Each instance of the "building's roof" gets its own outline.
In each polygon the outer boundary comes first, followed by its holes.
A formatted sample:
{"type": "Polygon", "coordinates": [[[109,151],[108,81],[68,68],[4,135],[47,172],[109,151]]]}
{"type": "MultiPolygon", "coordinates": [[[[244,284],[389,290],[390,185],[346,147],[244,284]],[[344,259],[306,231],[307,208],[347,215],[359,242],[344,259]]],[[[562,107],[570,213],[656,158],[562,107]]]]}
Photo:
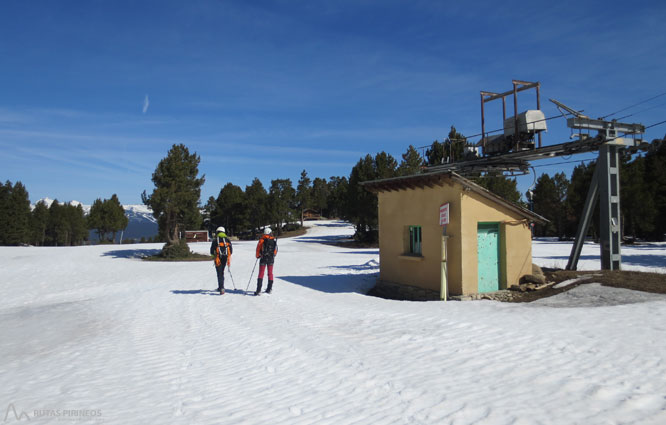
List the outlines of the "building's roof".
{"type": "Polygon", "coordinates": [[[519,205],[513,203],[491,192],[479,185],[451,171],[444,171],[440,172],[425,173],[363,182],[359,183],[368,191],[375,193],[414,189],[427,187],[432,188],[453,182],[456,182],[462,185],[464,189],[472,191],[489,200],[499,204],[527,218],[531,221],[542,223],[547,223],[549,220],[519,205]]]}

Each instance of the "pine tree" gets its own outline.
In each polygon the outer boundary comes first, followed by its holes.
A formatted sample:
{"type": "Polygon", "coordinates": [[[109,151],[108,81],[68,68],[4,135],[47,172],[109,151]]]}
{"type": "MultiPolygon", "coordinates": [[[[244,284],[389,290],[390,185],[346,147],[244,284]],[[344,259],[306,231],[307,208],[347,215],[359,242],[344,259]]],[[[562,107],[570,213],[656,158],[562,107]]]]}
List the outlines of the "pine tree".
{"type": "Polygon", "coordinates": [[[75,206],[70,204],[64,205],[64,214],[65,218],[68,223],[68,227],[69,233],[67,237],[67,245],[72,246],[80,245],[88,238],[88,230],[87,228],[85,214],[81,205],[79,204],[75,206]]]}
{"type": "Polygon", "coordinates": [[[113,235],[114,242],[116,238],[116,233],[123,230],[128,226],[129,220],[127,216],[125,215],[125,211],[118,198],[116,194],[113,194],[111,198],[107,202],[107,206],[106,207],[108,212],[111,225],[110,229],[113,235]]]}
{"type": "Polygon", "coordinates": [[[659,141],[657,140],[652,143],[659,143],[659,148],[654,151],[648,152],[645,157],[645,176],[644,181],[653,201],[656,214],[653,220],[654,228],[648,235],[651,240],[662,241],[666,238],[666,142],[663,140],[659,141]]]}
{"type": "Polygon", "coordinates": [[[444,163],[445,161],[444,145],[437,140],[432,143],[430,148],[426,150],[426,154],[427,164],[429,166],[439,165],[444,163]]]}
{"type": "Polygon", "coordinates": [[[312,198],[312,192],[311,181],[307,174],[306,170],[302,170],[300,178],[297,186],[296,193],[296,200],[297,208],[300,212],[300,216],[301,228],[303,225],[304,220],[303,216],[305,209],[311,208],[312,198]]]}
{"type": "Polygon", "coordinates": [[[329,193],[329,189],[327,184],[326,179],[317,177],[313,180],[312,189],[312,207],[318,210],[321,216],[324,210],[327,206],[327,200],[329,193]]]}
{"type": "Polygon", "coordinates": [[[466,159],[465,148],[467,141],[466,137],[457,131],[455,127],[452,125],[446,139],[441,143],[436,140],[432,143],[430,148],[426,150],[427,165],[430,166],[461,161],[466,159]]]}
{"type": "Polygon", "coordinates": [[[382,151],[376,155],[373,162],[373,166],[375,171],[375,179],[384,179],[394,177],[397,175],[397,170],[398,164],[396,160],[391,155],[386,153],[382,151]]]}
{"type": "Polygon", "coordinates": [[[349,187],[349,183],[347,177],[330,176],[327,186],[328,188],[328,193],[325,210],[325,216],[330,217],[343,218],[348,219],[349,215],[348,213],[347,200],[349,187]]]}
{"type": "Polygon", "coordinates": [[[555,182],[549,175],[544,173],[537,180],[533,193],[533,204],[534,212],[549,220],[549,222],[544,224],[537,224],[535,227],[535,236],[552,236],[556,233],[555,229],[556,213],[562,209],[560,205],[556,190],[555,182]]]}
{"type": "Polygon", "coordinates": [[[258,229],[268,224],[269,220],[267,208],[268,194],[259,178],[254,178],[253,183],[245,188],[245,195],[247,204],[248,222],[252,232],[253,239],[256,238],[256,233],[258,229]]]}
{"type": "Polygon", "coordinates": [[[444,143],[445,162],[449,163],[461,161],[465,159],[465,147],[467,140],[461,133],[457,132],[456,128],[452,125],[449,133],[447,138],[444,143]]]}
{"type": "Polygon", "coordinates": [[[0,245],[6,245],[8,244],[6,236],[8,232],[11,225],[10,218],[11,203],[10,202],[11,193],[12,185],[8,180],[6,184],[0,182],[0,245]]]}
{"type": "Polygon", "coordinates": [[[17,181],[14,185],[8,180],[5,185],[0,185],[0,217],[0,245],[18,245],[24,243],[28,243],[30,239],[30,220],[31,214],[29,196],[25,187],[21,182],[17,181]]]}
{"type": "Polygon", "coordinates": [[[195,153],[190,155],[188,148],[181,144],[174,144],[165,158],[160,161],[152,177],[155,188],[150,196],[143,192],[142,197],[143,203],[151,208],[156,219],[161,233],[167,242],[163,249],[175,245],[179,242],[180,232],[189,226],[193,228],[199,228],[201,221],[201,216],[199,209],[201,187],[205,181],[205,177],[198,177],[198,166],[201,158],[195,153]]]}
{"type": "Polygon", "coordinates": [[[378,235],[377,229],[378,225],[377,197],[363,188],[360,183],[366,181],[395,177],[397,173],[397,162],[391,155],[381,152],[376,155],[374,159],[369,155],[359,160],[352,170],[349,180],[349,185],[347,193],[347,209],[348,219],[355,225],[356,231],[355,237],[360,240],[366,242],[373,242],[377,241],[378,235]]]}
{"type": "Polygon", "coordinates": [[[105,215],[104,202],[101,198],[97,198],[91,206],[87,220],[88,228],[95,231],[98,237],[98,239],[102,244],[106,239],[106,234],[108,233],[107,220],[105,219],[105,215]]]}
{"type": "MultiPolygon", "coordinates": [[[[568,216],[567,217],[565,227],[567,236],[576,236],[577,229],[584,207],[588,191],[593,177],[596,161],[592,161],[587,164],[582,164],[575,167],[572,173],[571,181],[568,187],[565,204],[568,216]]],[[[588,233],[591,232],[594,236],[598,235],[599,217],[599,204],[597,201],[596,204],[588,233]]]]}
{"type": "Polygon", "coordinates": [[[215,207],[211,217],[213,222],[217,225],[223,225],[229,235],[234,235],[244,230],[247,224],[247,205],[245,193],[243,192],[242,188],[231,183],[227,183],[221,190],[215,202],[215,207]]]}
{"type": "Polygon", "coordinates": [[[656,206],[654,186],[647,180],[646,159],[640,156],[631,162],[622,160],[620,176],[621,182],[621,188],[620,192],[621,200],[623,235],[630,235],[634,238],[650,238],[656,227],[656,221],[659,214],[656,206]]]}
{"type": "Polygon", "coordinates": [[[87,225],[89,229],[96,231],[100,242],[106,242],[108,233],[112,235],[109,241],[115,241],[117,232],[123,230],[127,227],[129,221],[125,214],[124,208],[120,203],[115,193],[111,198],[103,200],[99,198],[94,201],[91,207],[87,220],[87,225]]]}
{"type": "Polygon", "coordinates": [[[49,209],[44,201],[39,201],[35,206],[31,214],[31,243],[37,246],[44,246],[46,242],[46,234],[49,217],[49,209]]]}
{"type": "Polygon", "coordinates": [[[64,209],[56,198],[49,207],[49,217],[47,231],[47,245],[56,246],[64,246],[68,245],[70,232],[69,223],[66,219],[64,209]]]}
{"type": "Polygon", "coordinates": [[[289,223],[293,218],[293,207],[295,204],[295,199],[296,193],[293,187],[290,179],[277,179],[271,181],[271,186],[269,190],[268,201],[268,211],[272,221],[275,225],[278,236],[282,233],[283,224],[289,223]]]}
{"type": "Polygon", "coordinates": [[[472,178],[473,181],[498,196],[506,200],[522,206],[520,199],[521,199],[521,195],[517,188],[517,182],[502,175],[497,175],[489,174],[481,177],[472,178]]]}
{"type": "Polygon", "coordinates": [[[558,238],[563,239],[565,235],[565,224],[567,215],[566,206],[566,201],[567,191],[570,183],[566,176],[562,171],[554,175],[553,179],[555,186],[555,190],[557,202],[555,218],[555,227],[558,238]]]}
{"type": "Polygon", "coordinates": [[[376,179],[376,173],[372,157],[369,154],[359,160],[357,164],[352,169],[349,180],[348,196],[347,200],[349,219],[355,226],[357,239],[371,239],[371,232],[377,228],[377,196],[365,190],[359,183],[376,179]]]}
{"type": "Polygon", "coordinates": [[[418,151],[413,145],[409,145],[407,150],[402,156],[402,160],[399,166],[397,171],[398,175],[402,176],[406,176],[416,174],[420,172],[424,165],[424,159],[418,151]]]}

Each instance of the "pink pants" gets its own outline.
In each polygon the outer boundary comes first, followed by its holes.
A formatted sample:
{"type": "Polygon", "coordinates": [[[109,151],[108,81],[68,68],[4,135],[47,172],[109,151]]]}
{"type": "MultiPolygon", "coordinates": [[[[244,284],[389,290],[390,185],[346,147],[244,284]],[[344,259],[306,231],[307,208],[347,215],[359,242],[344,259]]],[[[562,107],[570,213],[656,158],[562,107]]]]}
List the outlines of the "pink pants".
{"type": "Polygon", "coordinates": [[[268,278],[269,282],[274,280],[273,271],[273,265],[268,265],[268,266],[261,264],[260,266],[258,278],[262,280],[264,276],[264,272],[267,266],[268,269],[268,278]]]}

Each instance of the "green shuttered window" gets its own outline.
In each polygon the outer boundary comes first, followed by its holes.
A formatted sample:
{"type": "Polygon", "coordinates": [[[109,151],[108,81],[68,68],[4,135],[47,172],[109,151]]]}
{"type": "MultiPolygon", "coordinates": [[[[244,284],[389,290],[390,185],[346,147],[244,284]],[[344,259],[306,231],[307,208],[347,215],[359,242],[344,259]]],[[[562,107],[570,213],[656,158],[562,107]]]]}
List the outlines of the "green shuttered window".
{"type": "Polygon", "coordinates": [[[422,233],[421,226],[409,226],[409,253],[413,255],[422,255],[422,233]]]}

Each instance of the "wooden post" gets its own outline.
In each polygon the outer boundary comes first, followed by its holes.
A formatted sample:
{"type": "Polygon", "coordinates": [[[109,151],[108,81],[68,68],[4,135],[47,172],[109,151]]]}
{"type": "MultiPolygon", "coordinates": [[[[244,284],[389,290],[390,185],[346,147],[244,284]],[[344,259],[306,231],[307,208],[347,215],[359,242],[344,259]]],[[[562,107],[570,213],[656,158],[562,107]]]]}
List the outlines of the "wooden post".
{"type": "Polygon", "coordinates": [[[449,237],[446,234],[446,226],[444,226],[443,234],[442,239],[442,252],[441,267],[440,290],[440,300],[446,301],[448,297],[448,282],[447,253],[447,241],[449,237]]]}

